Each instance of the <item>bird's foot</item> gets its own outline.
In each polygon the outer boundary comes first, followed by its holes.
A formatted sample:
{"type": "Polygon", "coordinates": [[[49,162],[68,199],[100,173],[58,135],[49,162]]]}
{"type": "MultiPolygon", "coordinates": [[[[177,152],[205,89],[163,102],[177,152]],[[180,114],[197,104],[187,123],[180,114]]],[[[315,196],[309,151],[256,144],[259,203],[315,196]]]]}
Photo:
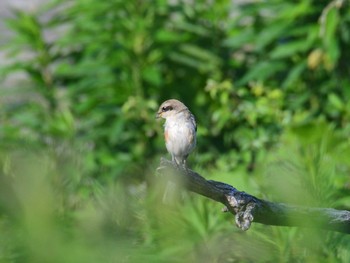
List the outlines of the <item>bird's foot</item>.
{"type": "Polygon", "coordinates": [[[179,163],[175,160],[172,160],[173,165],[174,165],[177,170],[183,170],[188,171],[188,167],[187,167],[186,163],[179,163]]]}
{"type": "Polygon", "coordinates": [[[172,162],[176,170],[180,170],[181,169],[181,165],[175,160],[172,160],[172,162]]]}

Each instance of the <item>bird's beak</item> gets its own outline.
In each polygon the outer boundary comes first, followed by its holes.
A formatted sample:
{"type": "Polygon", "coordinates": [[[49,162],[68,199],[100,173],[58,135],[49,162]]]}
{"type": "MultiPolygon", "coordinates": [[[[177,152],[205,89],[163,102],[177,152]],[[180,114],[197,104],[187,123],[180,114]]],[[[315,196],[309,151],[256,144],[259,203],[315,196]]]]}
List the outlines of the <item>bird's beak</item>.
{"type": "Polygon", "coordinates": [[[156,117],[156,119],[160,118],[162,113],[161,112],[157,112],[156,117]]]}

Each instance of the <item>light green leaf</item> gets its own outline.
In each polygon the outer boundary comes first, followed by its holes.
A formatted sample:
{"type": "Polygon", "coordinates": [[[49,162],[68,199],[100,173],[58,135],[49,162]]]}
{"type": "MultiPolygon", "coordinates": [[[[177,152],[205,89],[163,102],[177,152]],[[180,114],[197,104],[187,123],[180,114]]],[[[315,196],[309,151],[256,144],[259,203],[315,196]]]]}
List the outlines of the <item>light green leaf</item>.
{"type": "Polygon", "coordinates": [[[284,58],[289,57],[297,53],[305,51],[309,48],[309,45],[303,40],[299,40],[301,41],[294,41],[289,43],[283,44],[278,45],[270,54],[271,58],[276,59],[284,58]]]}
{"type": "Polygon", "coordinates": [[[277,72],[284,69],[285,67],[285,63],[281,62],[260,62],[251,69],[248,72],[239,82],[239,84],[243,85],[251,80],[264,80],[271,76],[277,72]]]}
{"type": "Polygon", "coordinates": [[[328,100],[332,106],[333,106],[338,110],[342,110],[344,108],[344,104],[342,100],[336,95],[336,94],[332,93],[328,95],[328,100]]]}

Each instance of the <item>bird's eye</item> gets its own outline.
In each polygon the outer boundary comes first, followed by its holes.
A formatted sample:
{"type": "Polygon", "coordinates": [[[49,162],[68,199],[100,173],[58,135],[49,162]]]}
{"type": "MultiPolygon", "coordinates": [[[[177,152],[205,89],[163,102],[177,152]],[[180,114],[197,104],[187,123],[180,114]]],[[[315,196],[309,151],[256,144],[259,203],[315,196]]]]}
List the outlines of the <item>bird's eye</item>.
{"type": "Polygon", "coordinates": [[[164,112],[173,110],[173,107],[171,106],[165,106],[167,107],[162,107],[162,111],[164,112]]]}

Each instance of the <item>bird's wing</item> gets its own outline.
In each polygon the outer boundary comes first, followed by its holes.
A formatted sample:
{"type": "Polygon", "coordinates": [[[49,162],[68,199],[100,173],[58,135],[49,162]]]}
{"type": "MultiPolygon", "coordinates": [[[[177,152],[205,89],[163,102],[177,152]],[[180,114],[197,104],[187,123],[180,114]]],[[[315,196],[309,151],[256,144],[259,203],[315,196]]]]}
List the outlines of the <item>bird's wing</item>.
{"type": "Polygon", "coordinates": [[[195,118],[193,114],[191,112],[190,114],[190,120],[194,126],[195,128],[196,133],[197,131],[197,126],[195,118]]]}

